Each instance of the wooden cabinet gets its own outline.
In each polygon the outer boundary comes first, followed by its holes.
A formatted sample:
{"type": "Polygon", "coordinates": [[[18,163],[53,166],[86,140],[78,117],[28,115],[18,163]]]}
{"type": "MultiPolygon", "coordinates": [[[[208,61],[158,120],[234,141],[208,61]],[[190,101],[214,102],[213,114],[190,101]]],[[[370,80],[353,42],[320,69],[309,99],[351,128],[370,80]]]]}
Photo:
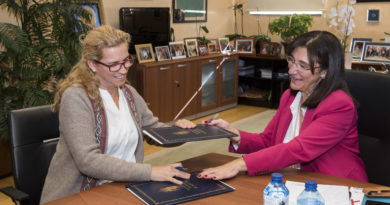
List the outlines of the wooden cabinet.
{"type": "Polygon", "coordinates": [[[196,96],[181,114],[180,118],[184,117],[191,119],[212,113],[227,106],[231,107],[237,105],[237,92],[238,80],[237,75],[238,71],[237,69],[238,55],[233,55],[228,57],[217,71],[216,69],[225,56],[221,54],[213,54],[211,55],[166,61],[140,64],[136,65],[136,81],[135,86],[138,91],[144,98],[147,104],[154,114],[161,122],[171,122],[174,118],[204,82],[203,88],[196,96]],[[210,76],[206,82],[206,77],[210,76]]]}

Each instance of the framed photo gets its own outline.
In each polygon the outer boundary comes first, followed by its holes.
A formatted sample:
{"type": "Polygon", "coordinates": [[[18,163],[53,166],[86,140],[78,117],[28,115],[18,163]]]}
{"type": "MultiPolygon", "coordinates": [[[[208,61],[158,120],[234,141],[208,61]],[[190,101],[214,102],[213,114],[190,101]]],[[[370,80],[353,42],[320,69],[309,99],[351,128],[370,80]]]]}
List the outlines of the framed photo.
{"type": "MultiPolygon", "coordinates": [[[[215,43],[216,47],[216,52],[220,51],[219,50],[219,44],[218,39],[209,39],[210,43],[215,43]]],[[[209,48],[209,52],[210,54],[210,50],[209,48]]]]}
{"type": "Polygon", "coordinates": [[[150,44],[139,44],[135,45],[135,48],[137,56],[139,63],[154,62],[155,60],[155,58],[152,47],[152,44],[148,43],[150,44]]]}
{"type": "Polygon", "coordinates": [[[199,45],[198,49],[199,47],[199,55],[204,56],[204,55],[208,55],[209,54],[208,50],[208,46],[206,45],[199,45]]]}
{"type": "Polygon", "coordinates": [[[169,42],[169,48],[171,55],[172,59],[175,59],[186,58],[186,54],[184,46],[184,42],[182,41],[178,41],[176,42],[169,42]]]}
{"type": "Polygon", "coordinates": [[[373,40],[370,38],[352,38],[350,45],[350,51],[352,54],[352,59],[356,61],[360,61],[361,59],[362,52],[364,47],[364,43],[366,42],[370,42],[373,40]]]}
{"type": "Polygon", "coordinates": [[[187,38],[189,39],[184,39],[187,50],[187,54],[189,58],[190,57],[199,56],[198,49],[198,42],[196,38],[187,38]]]}
{"type": "Polygon", "coordinates": [[[273,42],[268,42],[262,41],[260,45],[260,53],[259,51],[260,56],[265,56],[274,57],[278,56],[278,53],[279,43],[273,42]]]}
{"type": "Polygon", "coordinates": [[[156,56],[158,61],[161,61],[170,60],[171,58],[169,50],[169,47],[167,46],[157,46],[159,47],[155,47],[156,56]]]}
{"type": "Polygon", "coordinates": [[[232,50],[229,40],[229,38],[225,37],[224,38],[220,38],[218,39],[219,47],[221,52],[231,51],[232,50]]]}
{"type": "Polygon", "coordinates": [[[172,22],[175,23],[182,23],[201,22],[206,22],[207,20],[207,0],[172,0],[172,17],[173,15],[172,22]]]}
{"type": "Polygon", "coordinates": [[[236,38],[235,41],[234,46],[235,44],[235,49],[238,53],[243,54],[253,55],[255,54],[254,43],[254,38],[236,38]]]}
{"type": "Polygon", "coordinates": [[[86,10],[92,15],[92,19],[91,20],[90,25],[92,28],[96,28],[102,25],[100,12],[99,9],[99,5],[97,3],[93,3],[91,4],[81,4],[82,7],[86,10]]]}
{"type": "Polygon", "coordinates": [[[208,51],[210,54],[215,53],[217,53],[217,48],[218,48],[216,43],[208,43],[207,48],[208,46],[208,51]]]}
{"type": "Polygon", "coordinates": [[[390,43],[383,43],[369,42],[365,42],[364,45],[362,56],[362,61],[370,62],[374,62],[389,63],[390,61],[390,43]]]}
{"type": "Polygon", "coordinates": [[[380,10],[378,9],[368,9],[367,12],[367,22],[379,22],[380,20],[380,10]]]}

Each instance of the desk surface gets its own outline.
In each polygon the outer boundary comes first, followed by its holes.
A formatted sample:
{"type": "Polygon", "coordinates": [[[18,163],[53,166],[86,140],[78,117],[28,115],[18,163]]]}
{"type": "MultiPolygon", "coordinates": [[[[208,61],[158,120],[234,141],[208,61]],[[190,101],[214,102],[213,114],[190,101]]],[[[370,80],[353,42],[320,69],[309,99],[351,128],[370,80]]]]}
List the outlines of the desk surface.
{"type": "MultiPolygon", "coordinates": [[[[241,173],[232,179],[222,180],[237,189],[235,191],[201,199],[189,202],[187,204],[208,204],[212,205],[217,204],[259,204],[262,200],[262,192],[265,187],[270,181],[270,174],[266,175],[250,177],[244,173],[241,173]]],[[[126,183],[119,183],[115,182],[98,187],[82,192],[48,203],[52,205],[73,204],[144,204],[125,188],[126,183]]],[[[320,184],[343,185],[365,188],[363,187],[377,186],[373,184],[330,176],[312,172],[301,171],[295,169],[287,168],[279,171],[284,175],[284,179],[294,181],[303,182],[310,179],[315,180],[320,184]]],[[[209,153],[204,155],[189,159],[182,162],[184,167],[188,168],[188,171],[195,171],[210,167],[216,166],[235,159],[234,157],[213,153],[209,153]]]]}

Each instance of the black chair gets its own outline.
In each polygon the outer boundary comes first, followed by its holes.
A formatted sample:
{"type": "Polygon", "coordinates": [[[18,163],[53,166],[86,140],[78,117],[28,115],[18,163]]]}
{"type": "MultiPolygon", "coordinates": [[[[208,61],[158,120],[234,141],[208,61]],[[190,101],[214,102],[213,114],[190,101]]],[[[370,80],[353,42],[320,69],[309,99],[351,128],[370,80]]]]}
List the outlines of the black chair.
{"type": "Polygon", "coordinates": [[[361,157],[365,164],[368,177],[370,182],[383,185],[390,186],[390,179],[389,175],[390,171],[390,75],[369,72],[365,71],[347,70],[346,75],[346,80],[352,95],[359,103],[358,110],[358,120],[359,142],[361,157]]]}
{"type": "Polygon", "coordinates": [[[44,106],[41,106],[16,110],[9,112],[9,125],[11,148],[11,152],[13,168],[13,175],[16,189],[11,187],[0,189],[0,191],[11,197],[16,204],[27,204],[32,205],[39,204],[41,193],[50,162],[56,149],[59,135],[59,129],[58,114],[51,112],[49,104],[44,106]]]}

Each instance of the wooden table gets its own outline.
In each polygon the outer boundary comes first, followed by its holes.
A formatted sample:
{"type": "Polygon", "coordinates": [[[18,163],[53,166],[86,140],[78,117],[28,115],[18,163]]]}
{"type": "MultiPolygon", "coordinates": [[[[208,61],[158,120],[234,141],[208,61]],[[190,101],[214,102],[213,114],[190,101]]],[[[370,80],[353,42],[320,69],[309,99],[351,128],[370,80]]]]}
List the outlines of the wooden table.
{"type": "MultiPolygon", "coordinates": [[[[223,204],[225,205],[230,204],[262,204],[262,192],[265,186],[271,181],[270,174],[266,175],[251,177],[247,176],[246,173],[241,173],[232,179],[222,180],[237,189],[235,191],[201,199],[189,202],[186,204],[210,204],[208,205],[223,204]]],[[[63,198],[49,203],[47,203],[52,205],[73,204],[89,204],[94,205],[105,204],[144,204],[129,192],[125,187],[126,183],[119,183],[115,182],[98,187],[63,198]]],[[[284,175],[284,180],[303,182],[310,179],[315,180],[320,184],[341,185],[360,187],[364,188],[365,187],[375,186],[377,185],[358,181],[341,178],[317,173],[304,171],[288,168],[278,171],[284,175]]],[[[188,171],[195,171],[219,165],[235,159],[235,157],[213,153],[209,153],[204,155],[189,159],[182,162],[184,167],[188,168],[188,171]]]]}

